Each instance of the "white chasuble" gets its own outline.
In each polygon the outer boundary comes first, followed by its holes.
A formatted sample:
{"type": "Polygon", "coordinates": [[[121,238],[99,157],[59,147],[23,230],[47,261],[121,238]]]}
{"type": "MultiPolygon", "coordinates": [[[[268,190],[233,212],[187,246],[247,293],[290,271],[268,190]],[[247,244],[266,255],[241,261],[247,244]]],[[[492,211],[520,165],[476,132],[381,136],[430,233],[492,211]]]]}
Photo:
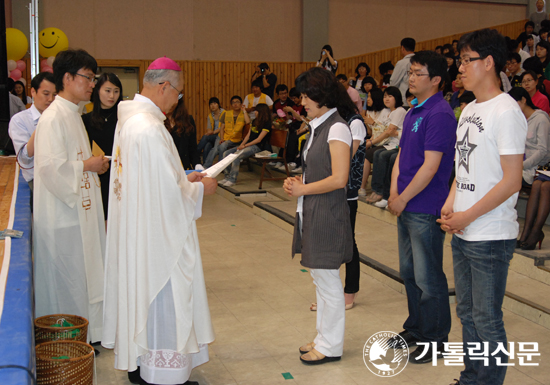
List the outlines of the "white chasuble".
{"type": "Polygon", "coordinates": [[[105,226],[99,178],[96,172],[83,172],[83,161],[91,156],[89,140],[76,104],[58,96],[41,116],[35,133],[35,160],[33,238],[34,246],[36,317],[59,313],[79,315],[89,320],[88,340],[94,342],[101,339],[103,296],[103,263],[105,247],[105,226]]]}
{"type": "Polygon", "coordinates": [[[209,312],[195,221],[201,215],[203,184],[189,182],[172,139],[164,125],[165,115],[145,96],[136,95],[134,101],[122,101],[118,108],[118,122],[114,141],[109,202],[109,223],[107,233],[103,346],[115,349],[115,369],[134,371],[140,365],[142,379],[155,384],[171,384],[186,382],[192,368],[209,360],[207,344],[215,340],[209,312]]]}

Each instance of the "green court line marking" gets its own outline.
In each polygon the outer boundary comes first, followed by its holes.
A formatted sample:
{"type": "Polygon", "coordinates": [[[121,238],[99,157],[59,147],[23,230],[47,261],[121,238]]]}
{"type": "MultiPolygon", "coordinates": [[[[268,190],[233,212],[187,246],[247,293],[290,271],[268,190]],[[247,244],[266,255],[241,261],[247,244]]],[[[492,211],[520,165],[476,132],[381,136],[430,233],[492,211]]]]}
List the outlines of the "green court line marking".
{"type": "Polygon", "coordinates": [[[294,379],[294,377],[288,372],[286,373],[282,373],[283,376],[285,380],[294,379]]]}
{"type": "Polygon", "coordinates": [[[302,272],[308,272],[308,270],[304,269],[299,270],[302,272]]]}
{"type": "Polygon", "coordinates": [[[235,227],[237,225],[232,224],[231,226],[235,227]]]}

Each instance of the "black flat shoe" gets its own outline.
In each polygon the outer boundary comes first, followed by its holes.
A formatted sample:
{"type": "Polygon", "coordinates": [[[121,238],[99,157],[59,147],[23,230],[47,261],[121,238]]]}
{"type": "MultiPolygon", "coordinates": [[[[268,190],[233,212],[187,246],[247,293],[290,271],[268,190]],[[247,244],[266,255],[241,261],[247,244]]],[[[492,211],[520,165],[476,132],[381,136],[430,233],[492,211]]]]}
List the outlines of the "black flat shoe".
{"type": "MultiPolygon", "coordinates": [[[[424,346],[416,348],[416,350],[409,354],[409,363],[416,364],[420,364],[431,363],[433,360],[433,345],[430,343],[428,350],[426,352],[424,351],[426,350],[424,346]],[[417,357],[422,356],[422,359],[417,357]],[[424,352],[426,353],[422,355],[424,352]]],[[[442,358],[443,356],[441,352],[444,350],[444,346],[440,344],[437,348],[438,353],[436,353],[436,359],[442,358]]]]}
{"type": "MultiPolygon", "coordinates": [[[[404,339],[407,344],[408,347],[412,347],[417,345],[417,342],[421,342],[421,341],[406,330],[405,330],[400,333],[399,334],[400,337],[404,339]]],[[[399,349],[401,348],[401,341],[399,337],[396,336],[391,338],[388,341],[389,346],[399,349]]]]}
{"type": "Polygon", "coordinates": [[[128,377],[129,381],[133,384],[141,384],[140,369],[138,366],[137,370],[133,371],[128,371],[128,377]]]}

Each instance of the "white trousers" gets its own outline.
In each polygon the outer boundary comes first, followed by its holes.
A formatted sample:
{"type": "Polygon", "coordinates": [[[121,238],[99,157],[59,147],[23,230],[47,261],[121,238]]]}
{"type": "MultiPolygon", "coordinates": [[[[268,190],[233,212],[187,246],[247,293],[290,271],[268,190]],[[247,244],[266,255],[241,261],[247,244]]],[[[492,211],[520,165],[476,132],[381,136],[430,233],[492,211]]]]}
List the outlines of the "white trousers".
{"type": "Polygon", "coordinates": [[[345,302],[343,286],[339,274],[339,270],[315,269],[309,269],[316,287],[317,307],[317,319],[316,323],[317,335],[314,341],[316,350],[326,356],[333,357],[338,357],[342,355],[343,351],[345,327],[345,302]]]}

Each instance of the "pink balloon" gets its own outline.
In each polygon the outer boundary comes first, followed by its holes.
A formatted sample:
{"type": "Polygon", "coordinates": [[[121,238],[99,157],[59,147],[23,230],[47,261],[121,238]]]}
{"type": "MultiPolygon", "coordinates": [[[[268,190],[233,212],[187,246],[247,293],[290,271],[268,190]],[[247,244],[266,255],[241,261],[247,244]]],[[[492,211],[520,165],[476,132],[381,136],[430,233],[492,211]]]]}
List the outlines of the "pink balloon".
{"type": "Polygon", "coordinates": [[[48,66],[47,59],[43,59],[42,61],[41,59],[40,66],[42,68],[46,66],[48,66]]]}
{"type": "Polygon", "coordinates": [[[15,70],[11,71],[10,76],[12,79],[16,81],[20,79],[22,75],[21,71],[18,69],[13,69],[15,70]]]}
{"type": "Polygon", "coordinates": [[[43,68],[42,66],[42,71],[44,72],[48,72],[53,73],[53,69],[52,68],[48,66],[44,66],[43,68]]]}
{"type": "Polygon", "coordinates": [[[17,63],[17,69],[21,70],[19,71],[24,71],[26,68],[26,62],[22,60],[18,60],[17,63]]]}

